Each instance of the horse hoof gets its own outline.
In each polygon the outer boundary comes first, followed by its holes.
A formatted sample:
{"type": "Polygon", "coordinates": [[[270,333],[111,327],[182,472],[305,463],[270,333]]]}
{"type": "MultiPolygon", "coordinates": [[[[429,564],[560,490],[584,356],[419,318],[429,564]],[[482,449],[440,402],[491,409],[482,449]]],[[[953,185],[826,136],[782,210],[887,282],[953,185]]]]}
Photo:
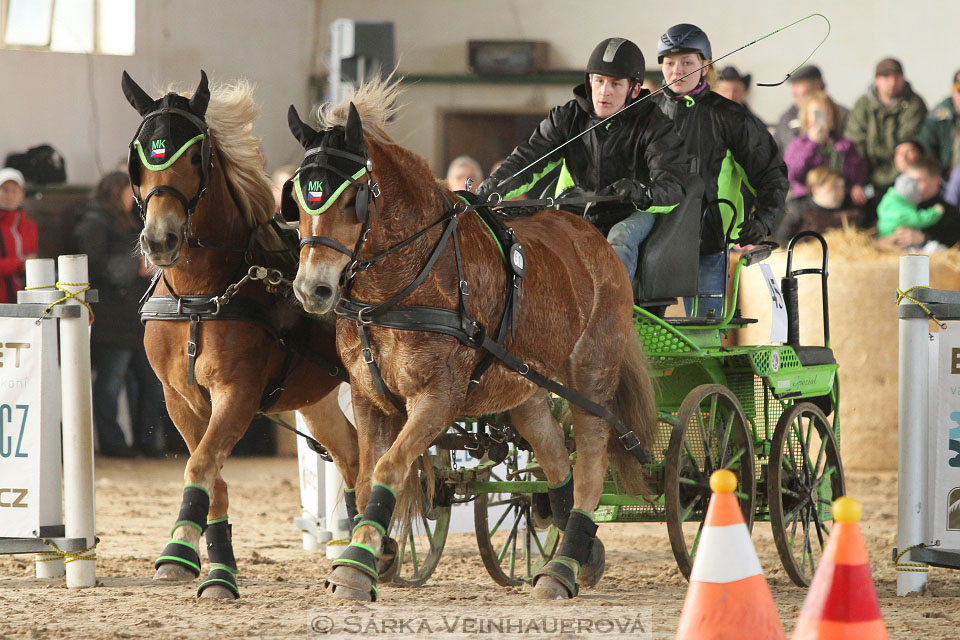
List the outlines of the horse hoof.
{"type": "Polygon", "coordinates": [[[334,568],[325,582],[324,586],[330,589],[333,600],[373,601],[374,583],[369,575],[361,571],[348,566],[341,565],[334,568]]]}
{"type": "Polygon", "coordinates": [[[379,580],[382,584],[390,582],[399,574],[400,564],[397,557],[399,550],[399,546],[395,539],[388,537],[384,537],[382,541],[381,552],[378,557],[379,573],[380,575],[379,580]]]}
{"type": "Polygon", "coordinates": [[[224,586],[214,584],[206,587],[198,597],[201,599],[215,599],[232,600],[236,599],[236,594],[228,588],[224,586]]]}
{"type": "Polygon", "coordinates": [[[157,569],[153,579],[158,581],[173,582],[188,582],[193,580],[197,577],[192,571],[181,565],[173,563],[161,564],[157,569]]]}
{"type": "Polygon", "coordinates": [[[560,581],[549,575],[541,575],[537,580],[531,593],[533,598],[539,600],[565,600],[571,597],[566,587],[560,581]]]}
{"type": "Polygon", "coordinates": [[[601,579],[605,570],[605,552],[604,545],[599,539],[595,538],[592,545],[590,555],[586,564],[583,565],[577,581],[581,586],[588,587],[594,587],[601,579]]]}

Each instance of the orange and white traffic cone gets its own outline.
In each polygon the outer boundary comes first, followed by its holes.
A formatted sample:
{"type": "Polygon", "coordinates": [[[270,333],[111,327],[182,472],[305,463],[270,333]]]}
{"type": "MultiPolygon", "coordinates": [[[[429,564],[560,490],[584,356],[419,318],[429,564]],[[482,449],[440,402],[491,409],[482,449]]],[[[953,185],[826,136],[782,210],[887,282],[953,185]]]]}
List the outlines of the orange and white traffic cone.
{"type": "Polygon", "coordinates": [[[833,504],[834,527],[829,537],[802,608],[792,638],[794,640],[831,640],[854,637],[858,640],[886,640],[888,635],[878,604],[870,571],[867,554],[859,525],[862,510],[860,503],[849,497],[840,497],[833,504]]]}
{"type": "Polygon", "coordinates": [[[717,470],[710,477],[711,496],[676,635],[677,640],[693,639],[702,640],[740,640],[747,637],[758,640],[785,640],[785,634],[769,589],[734,492],[737,485],[737,477],[730,470],[717,470]]]}

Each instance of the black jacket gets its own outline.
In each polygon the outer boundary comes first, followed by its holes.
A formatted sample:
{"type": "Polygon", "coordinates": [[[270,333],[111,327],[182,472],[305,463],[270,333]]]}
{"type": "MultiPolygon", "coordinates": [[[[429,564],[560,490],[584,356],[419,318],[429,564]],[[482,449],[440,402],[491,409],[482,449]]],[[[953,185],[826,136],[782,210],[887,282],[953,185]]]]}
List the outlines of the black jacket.
{"type": "Polygon", "coordinates": [[[150,281],[138,275],[140,260],[135,252],[139,232],[138,228],[124,230],[117,227],[114,214],[106,210],[98,201],[91,199],[83,206],[74,233],[74,240],[77,251],[88,255],[89,278],[92,288],[97,289],[99,301],[92,304],[95,317],[91,338],[92,343],[124,348],[142,348],[143,328],[138,317],[138,302],[150,281]]]}
{"type": "MultiPolygon", "coordinates": [[[[695,159],[696,169],[704,181],[704,209],[710,208],[701,230],[701,255],[723,251],[724,223],[730,221],[731,207],[715,204],[718,198],[728,199],[736,205],[738,219],[742,220],[744,215],[740,186],[743,181],[756,196],[753,215],[762,220],[769,233],[774,230],[783,213],[785,200],[789,187],[786,168],[773,138],[760,120],[745,108],[707,89],[697,96],[681,97],[666,89],[653,98],[663,113],[673,121],[689,152],[695,159]]],[[[733,238],[739,235],[735,228],[733,238]]]]}
{"type": "MultiPolygon", "coordinates": [[[[544,175],[557,167],[562,166],[557,192],[574,185],[588,192],[597,192],[623,178],[635,179],[649,187],[652,201],[649,211],[660,214],[671,210],[682,200],[684,179],[689,171],[690,161],[672,124],[649,99],[624,112],[565,147],[551,154],[505,185],[505,199],[523,194],[544,175]]],[[[502,181],[600,121],[594,114],[587,86],[583,84],[574,89],[575,98],[563,105],[553,108],[528,140],[519,144],[492,175],[502,181]]],[[[600,226],[608,226],[628,215],[632,208],[619,207],[619,213],[611,213],[612,219],[593,220],[600,226]]],[[[644,89],[638,99],[649,93],[644,89]]]]}

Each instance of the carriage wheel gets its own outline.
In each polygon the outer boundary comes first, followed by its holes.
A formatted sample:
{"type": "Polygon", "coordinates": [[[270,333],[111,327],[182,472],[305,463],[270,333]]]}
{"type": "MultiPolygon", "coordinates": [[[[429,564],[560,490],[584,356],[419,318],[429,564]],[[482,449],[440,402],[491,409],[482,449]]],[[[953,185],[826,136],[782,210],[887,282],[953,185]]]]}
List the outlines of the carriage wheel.
{"type": "MultiPolygon", "coordinates": [[[[398,547],[399,568],[389,581],[393,585],[409,587],[421,586],[428,580],[440,560],[447,536],[452,506],[438,504],[435,495],[433,503],[414,510],[412,504],[405,518],[395,518],[390,535],[396,540],[398,547]]],[[[450,468],[450,451],[446,449],[438,449],[436,454],[428,455],[437,471],[450,468]]]]}
{"type": "Polygon", "coordinates": [[[768,469],[768,496],[772,532],[784,569],[796,585],[804,587],[808,586],[823,553],[832,526],[831,503],[845,492],[842,467],[837,443],[830,425],[822,411],[811,403],[803,402],[794,405],[780,417],[774,433],[768,469]]]}
{"type": "Polygon", "coordinates": [[[689,579],[702,532],[705,515],[711,493],[709,483],[710,474],[719,469],[728,469],[734,472],[739,480],[736,491],[747,528],[752,528],[756,479],[754,468],[753,439],[740,403],[730,390],[721,385],[706,384],[696,387],[687,394],[678,412],[678,425],[673,428],[666,458],[664,498],[668,531],[672,549],[682,574],[689,579]]]}
{"type": "MultiPolygon", "coordinates": [[[[497,584],[504,586],[516,586],[530,582],[538,570],[554,555],[559,543],[560,532],[553,524],[545,494],[495,493],[480,493],[474,501],[474,515],[476,535],[481,558],[489,574],[497,584]]],[[[503,467],[496,469],[497,473],[488,473],[482,480],[497,481],[529,481],[536,480],[532,473],[519,470],[517,451],[513,448],[505,461],[506,473],[502,473],[503,467]]]]}

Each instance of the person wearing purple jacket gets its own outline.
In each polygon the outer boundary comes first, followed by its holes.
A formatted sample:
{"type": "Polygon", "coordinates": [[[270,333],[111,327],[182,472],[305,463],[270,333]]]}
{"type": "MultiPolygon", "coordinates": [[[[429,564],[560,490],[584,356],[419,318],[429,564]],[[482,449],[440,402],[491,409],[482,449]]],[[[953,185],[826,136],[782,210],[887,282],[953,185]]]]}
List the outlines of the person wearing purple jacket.
{"type": "Polygon", "coordinates": [[[831,99],[823,92],[816,92],[809,95],[802,104],[799,114],[802,133],[789,143],[784,155],[791,187],[791,198],[799,198],[807,195],[806,177],[810,170],[822,166],[829,167],[844,177],[848,195],[853,204],[860,206],[868,200],[863,191],[867,176],[867,167],[853,143],[836,133],[837,109],[831,99]]]}

